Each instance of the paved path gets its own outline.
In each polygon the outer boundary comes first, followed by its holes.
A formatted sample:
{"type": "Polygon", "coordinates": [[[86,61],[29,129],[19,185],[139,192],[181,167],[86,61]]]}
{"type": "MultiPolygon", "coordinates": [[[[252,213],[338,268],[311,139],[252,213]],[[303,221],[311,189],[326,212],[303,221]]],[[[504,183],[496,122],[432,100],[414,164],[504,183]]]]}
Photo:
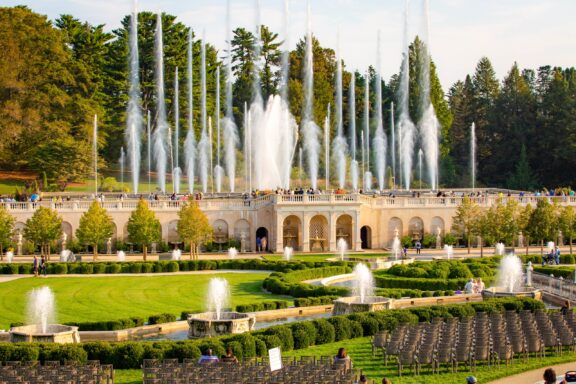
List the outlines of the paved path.
{"type": "MultiPolygon", "coordinates": [[[[532,384],[544,381],[543,380],[543,374],[545,370],[550,367],[544,367],[519,374],[496,380],[489,383],[490,384],[532,384]]],[[[571,363],[566,363],[552,366],[558,375],[563,375],[565,372],[576,369],[576,361],[571,363]]]]}

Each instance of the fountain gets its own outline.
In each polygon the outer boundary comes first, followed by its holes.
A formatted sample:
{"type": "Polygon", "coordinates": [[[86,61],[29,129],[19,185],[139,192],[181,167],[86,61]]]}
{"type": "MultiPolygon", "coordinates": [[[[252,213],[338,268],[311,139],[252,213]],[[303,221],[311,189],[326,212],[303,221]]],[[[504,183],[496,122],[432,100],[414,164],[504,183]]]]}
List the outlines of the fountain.
{"type": "Polygon", "coordinates": [[[471,186],[473,191],[475,190],[476,170],[476,141],[475,124],[474,121],[471,125],[470,130],[470,151],[471,155],[470,162],[471,182],[471,186]]]}
{"type": "Polygon", "coordinates": [[[349,90],[349,124],[350,138],[351,156],[350,173],[352,189],[354,191],[358,191],[358,177],[359,175],[358,162],[356,158],[356,109],[355,105],[356,101],[355,92],[355,75],[352,75],[349,90]]]}
{"type": "Polygon", "coordinates": [[[124,262],[126,260],[125,253],[125,252],[121,250],[117,252],[117,261],[120,262],[124,262]]]}
{"type": "Polygon", "coordinates": [[[163,41],[162,26],[162,17],[160,13],[157,16],[155,36],[155,54],[156,76],[156,113],[157,117],[156,124],[156,128],[153,134],[154,148],[154,155],[158,178],[158,186],[162,192],[166,192],[167,147],[168,126],[165,102],[164,81],[163,41]]]}
{"type": "Polygon", "coordinates": [[[285,261],[290,261],[292,257],[293,253],[293,248],[291,247],[284,247],[283,257],[285,261]]]}
{"type": "Polygon", "coordinates": [[[132,178],[132,189],[133,193],[138,193],[138,189],[140,169],[140,155],[142,127],[142,119],[140,93],[139,62],[138,41],[138,14],[135,0],[133,12],[130,19],[129,42],[129,89],[128,91],[129,99],[127,107],[126,126],[125,136],[126,136],[127,149],[132,178]]]}
{"type": "Polygon", "coordinates": [[[499,242],[495,245],[495,253],[493,254],[503,256],[505,252],[505,246],[503,243],[499,242]]]}
{"type": "Polygon", "coordinates": [[[15,254],[11,251],[7,251],[6,254],[6,259],[7,263],[12,263],[14,255],[15,254]]]}
{"type": "Polygon", "coordinates": [[[229,301],[230,292],[227,280],[222,278],[212,278],[209,283],[207,299],[207,303],[208,312],[189,315],[187,319],[189,326],[188,338],[199,338],[241,333],[253,330],[256,321],[255,316],[250,314],[226,311],[229,301]]]}
{"type": "Polygon", "coordinates": [[[173,250],[171,254],[171,260],[176,261],[182,260],[181,259],[181,253],[182,253],[180,249],[177,248],[173,250]]]}
{"type": "Polygon", "coordinates": [[[337,35],[337,43],[336,92],[336,131],[337,133],[332,145],[333,147],[333,152],[336,163],[337,174],[338,178],[338,187],[342,189],[345,187],[346,172],[347,144],[343,134],[343,121],[342,88],[342,65],[340,43],[340,33],[338,28],[337,35]]]}
{"type": "Polygon", "coordinates": [[[501,297],[506,297],[510,296],[519,297],[531,297],[540,300],[542,295],[540,290],[525,285],[525,280],[522,263],[519,257],[512,253],[506,255],[502,258],[496,278],[496,282],[494,286],[481,291],[484,298],[501,297]]]}
{"type": "Polygon", "coordinates": [[[445,244],[444,247],[444,251],[448,260],[452,259],[453,255],[453,246],[451,245],[445,244]]]}
{"type": "Polygon", "coordinates": [[[193,80],[192,61],[193,33],[191,28],[188,35],[187,58],[187,83],[188,111],[188,126],[186,138],[184,144],[185,159],[188,182],[188,191],[193,194],[194,188],[194,172],[196,152],[196,146],[194,129],[193,124],[193,80]]]}
{"type": "Polygon", "coordinates": [[[61,251],[60,256],[60,262],[68,262],[73,261],[75,260],[74,255],[70,250],[66,249],[65,249],[61,251]]]}
{"type": "Polygon", "coordinates": [[[344,261],[346,253],[348,249],[348,245],[346,240],[343,238],[339,238],[337,242],[337,250],[339,257],[341,261],[344,261]]]}
{"type": "Polygon", "coordinates": [[[352,292],[353,296],[349,297],[344,297],[334,300],[333,315],[343,315],[358,312],[372,312],[391,308],[390,307],[391,300],[380,296],[374,296],[374,280],[370,269],[364,264],[360,263],[355,266],[353,273],[353,287],[352,292]]]}
{"type": "Polygon", "coordinates": [[[238,250],[234,247],[232,247],[228,249],[228,259],[232,259],[230,260],[236,259],[236,258],[238,254],[238,250]]]}
{"type": "Polygon", "coordinates": [[[555,243],[551,241],[547,242],[547,249],[548,253],[554,252],[555,248],[555,243]]]}
{"type": "Polygon", "coordinates": [[[364,124],[363,139],[363,153],[365,153],[364,157],[365,171],[363,175],[363,186],[365,191],[370,191],[372,187],[372,174],[370,170],[370,112],[369,114],[370,106],[369,81],[370,75],[367,70],[365,77],[365,85],[364,89],[365,93],[364,98],[364,105],[363,120],[364,124]]]}
{"type": "Polygon", "coordinates": [[[395,229],[395,235],[392,244],[392,251],[394,255],[394,259],[398,261],[398,257],[401,251],[401,243],[399,238],[398,231],[399,230],[395,229]]]}
{"type": "Polygon", "coordinates": [[[205,35],[201,42],[201,66],[200,70],[201,80],[201,89],[200,93],[201,99],[201,131],[200,140],[198,145],[199,159],[199,174],[203,193],[207,193],[208,189],[208,172],[210,161],[210,139],[208,135],[207,129],[206,92],[207,94],[206,83],[206,50],[205,35]]]}
{"type": "Polygon", "coordinates": [[[376,103],[375,107],[376,115],[376,127],[375,136],[373,141],[373,145],[376,165],[375,166],[378,183],[378,187],[380,191],[385,189],[386,156],[387,140],[383,127],[382,104],[382,91],[381,68],[381,52],[380,31],[378,31],[377,42],[377,51],[376,68],[375,85],[376,103]]]}
{"type": "Polygon", "coordinates": [[[44,342],[67,343],[79,343],[80,339],[77,327],[57,324],[53,324],[54,319],[55,305],[54,295],[51,289],[47,286],[39,288],[35,288],[28,294],[27,317],[28,325],[12,327],[10,331],[10,342],[44,342]]]}

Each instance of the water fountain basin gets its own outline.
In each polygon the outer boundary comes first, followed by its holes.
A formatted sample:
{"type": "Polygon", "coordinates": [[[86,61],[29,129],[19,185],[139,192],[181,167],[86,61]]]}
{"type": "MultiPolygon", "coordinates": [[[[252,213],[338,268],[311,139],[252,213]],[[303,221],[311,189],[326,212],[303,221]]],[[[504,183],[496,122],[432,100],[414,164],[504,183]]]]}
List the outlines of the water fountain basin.
{"type": "Polygon", "coordinates": [[[372,312],[389,309],[392,301],[391,299],[379,296],[366,296],[362,302],[359,296],[352,296],[350,297],[342,297],[333,301],[334,307],[333,305],[332,315],[344,315],[359,312],[372,312]]]}
{"type": "Polygon", "coordinates": [[[58,324],[48,324],[44,333],[42,330],[40,325],[28,325],[13,327],[9,330],[10,336],[10,342],[48,342],[64,344],[67,343],[79,343],[80,339],[78,327],[58,324]]]}
{"type": "Polygon", "coordinates": [[[215,312],[203,312],[205,313],[192,314],[188,316],[187,321],[189,326],[188,337],[190,339],[220,336],[230,334],[238,334],[254,330],[256,319],[254,315],[245,313],[233,312],[221,312],[219,320],[215,312]]]}
{"type": "Polygon", "coordinates": [[[542,300],[542,294],[541,290],[536,288],[530,287],[524,287],[513,290],[515,291],[510,291],[503,287],[491,287],[484,289],[481,293],[484,298],[488,298],[511,297],[529,297],[538,300],[542,300]]]}

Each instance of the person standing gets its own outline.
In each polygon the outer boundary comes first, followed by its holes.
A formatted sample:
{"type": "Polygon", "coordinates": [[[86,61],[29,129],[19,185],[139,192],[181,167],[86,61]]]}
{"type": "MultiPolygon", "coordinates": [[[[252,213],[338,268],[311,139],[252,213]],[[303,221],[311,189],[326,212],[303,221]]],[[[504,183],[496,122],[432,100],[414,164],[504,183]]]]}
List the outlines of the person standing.
{"type": "Polygon", "coordinates": [[[261,239],[262,238],[258,237],[256,239],[256,251],[259,252],[261,251],[261,239]]]}
{"type": "Polygon", "coordinates": [[[39,276],[38,275],[38,267],[39,269],[38,259],[36,255],[34,255],[33,264],[33,272],[35,277],[39,276]]]}
{"type": "Polygon", "coordinates": [[[560,248],[557,246],[556,246],[554,255],[555,257],[555,261],[556,265],[559,265],[560,263],[560,253],[561,255],[560,248]]]}
{"type": "Polygon", "coordinates": [[[422,245],[420,241],[416,241],[415,246],[416,250],[416,254],[419,255],[421,253],[421,249],[422,245]]]}
{"type": "Polygon", "coordinates": [[[40,269],[43,276],[46,277],[47,271],[47,260],[44,255],[42,255],[40,265],[40,269]]]}
{"type": "Polygon", "coordinates": [[[263,236],[261,240],[261,248],[262,252],[266,252],[267,250],[267,240],[266,236],[263,236]]]}

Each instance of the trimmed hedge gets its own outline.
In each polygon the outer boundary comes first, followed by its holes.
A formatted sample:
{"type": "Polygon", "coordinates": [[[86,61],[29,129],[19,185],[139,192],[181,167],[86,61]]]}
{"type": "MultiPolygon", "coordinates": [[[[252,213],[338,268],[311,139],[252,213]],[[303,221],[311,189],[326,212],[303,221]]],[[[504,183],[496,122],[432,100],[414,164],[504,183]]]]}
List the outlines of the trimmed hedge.
{"type": "Polygon", "coordinates": [[[564,266],[543,266],[545,267],[534,265],[534,272],[536,272],[548,275],[552,274],[556,277],[561,277],[565,279],[573,279],[574,277],[575,269],[571,267],[564,266]]]}
{"type": "Polygon", "coordinates": [[[154,315],[149,317],[148,323],[151,324],[160,324],[164,323],[175,322],[176,320],[176,316],[172,314],[168,313],[163,313],[165,314],[154,315]]]}
{"type": "Polygon", "coordinates": [[[402,288],[415,289],[424,291],[447,290],[462,290],[469,279],[462,278],[458,279],[425,278],[413,278],[401,277],[385,274],[376,274],[374,278],[376,286],[382,288],[402,288]]]}
{"type": "Polygon", "coordinates": [[[131,318],[108,321],[88,322],[69,322],[65,324],[79,327],[79,331],[112,331],[119,330],[141,326],[145,324],[145,319],[137,317],[131,317],[131,318]]]}
{"type": "Polygon", "coordinates": [[[302,283],[300,281],[332,276],[340,274],[346,274],[351,272],[350,266],[331,266],[297,271],[286,273],[277,272],[273,273],[264,280],[263,287],[270,292],[274,294],[280,294],[289,295],[298,298],[306,298],[324,296],[345,296],[349,293],[349,289],[345,287],[313,285],[302,283]]]}
{"type": "Polygon", "coordinates": [[[206,349],[211,348],[217,356],[223,354],[226,346],[230,346],[238,357],[266,356],[268,348],[280,346],[283,351],[287,351],[364,336],[370,336],[381,330],[392,331],[398,324],[407,323],[412,324],[440,317],[444,318],[473,316],[477,312],[501,312],[507,310],[527,310],[544,309],[544,303],[528,298],[505,298],[487,300],[483,302],[457,305],[437,305],[428,307],[360,313],[281,325],[244,334],[206,339],[179,341],[145,342],[120,342],[116,343],[102,342],[81,343],[74,345],[60,345],[48,343],[0,343],[0,361],[61,360],[70,360],[82,362],[89,360],[98,360],[103,364],[113,364],[116,369],[139,369],[143,359],[152,358],[193,358],[198,358],[206,349]]]}
{"type": "Polygon", "coordinates": [[[339,298],[339,296],[318,296],[320,297],[299,298],[295,298],[294,303],[295,307],[304,307],[321,305],[325,305],[332,304],[333,301],[339,298]]]}

